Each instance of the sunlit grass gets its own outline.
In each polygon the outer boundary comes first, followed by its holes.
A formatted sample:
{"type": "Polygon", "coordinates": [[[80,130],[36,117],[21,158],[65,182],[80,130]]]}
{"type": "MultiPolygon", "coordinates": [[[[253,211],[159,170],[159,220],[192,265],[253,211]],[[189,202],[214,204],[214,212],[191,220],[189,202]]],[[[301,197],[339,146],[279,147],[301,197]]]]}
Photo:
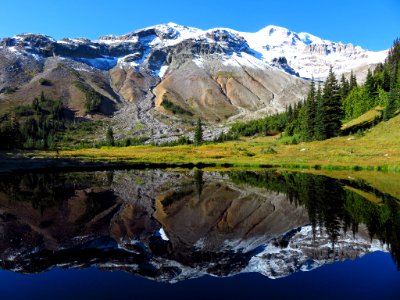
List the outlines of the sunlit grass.
{"type": "Polygon", "coordinates": [[[379,106],[375,108],[370,110],[362,115],[342,125],[342,130],[345,130],[355,126],[372,122],[377,118],[381,117],[382,115],[383,108],[379,106]]]}
{"type": "MultiPolygon", "coordinates": [[[[58,153],[60,157],[76,158],[100,161],[122,161],[129,162],[179,164],[188,163],[200,163],[220,165],[229,164],[235,166],[253,166],[270,165],[293,168],[319,168],[331,170],[350,169],[358,170],[363,169],[389,171],[400,171],[400,116],[389,121],[381,123],[361,137],[351,136],[340,137],[322,141],[318,141],[293,145],[284,145],[275,137],[263,137],[252,139],[245,139],[217,144],[207,144],[197,147],[189,145],[170,147],[141,146],[121,147],[105,147],[98,149],[63,150],[58,153]],[[276,153],[272,153],[268,148],[273,148],[276,153]]],[[[39,152],[43,156],[56,156],[55,152],[39,152]]]]}

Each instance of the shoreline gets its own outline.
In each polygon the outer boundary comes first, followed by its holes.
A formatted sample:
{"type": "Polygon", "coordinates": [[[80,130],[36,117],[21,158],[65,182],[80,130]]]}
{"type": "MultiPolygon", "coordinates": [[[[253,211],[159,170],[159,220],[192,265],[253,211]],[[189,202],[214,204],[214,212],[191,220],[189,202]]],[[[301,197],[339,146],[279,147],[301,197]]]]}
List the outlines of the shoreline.
{"type": "Polygon", "coordinates": [[[282,163],[260,164],[249,161],[248,163],[238,163],[201,161],[193,162],[175,162],[169,161],[157,162],[146,160],[135,159],[134,161],[128,158],[111,159],[91,157],[57,157],[47,156],[40,157],[36,156],[32,157],[33,152],[19,152],[15,154],[7,153],[0,153],[0,176],[18,173],[49,172],[76,172],[110,170],[135,169],[141,170],[146,169],[205,169],[209,168],[213,169],[254,169],[258,170],[269,169],[280,169],[312,171],[357,171],[384,172],[392,172],[396,173],[400,172],[400,167],[396,166],[373,166],[320,164],[304,163],[282,163]]]}

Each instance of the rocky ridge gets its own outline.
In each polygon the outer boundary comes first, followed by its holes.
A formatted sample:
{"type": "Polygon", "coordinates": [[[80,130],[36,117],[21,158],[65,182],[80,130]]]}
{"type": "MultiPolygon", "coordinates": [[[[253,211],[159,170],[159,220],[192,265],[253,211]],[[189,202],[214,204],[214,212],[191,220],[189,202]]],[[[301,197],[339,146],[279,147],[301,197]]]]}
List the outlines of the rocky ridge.
{"type": "Polygon", "coordinates": [[[388,51],[372,52],[350,44],[337,43],[321,39],[307,33],[296,33],[277,26],[268,26],[255,33],[246,33],[224,28],[204,30],[168,23],[139,30],[120,36],[105,36],[93,41],[85,38],[56,40],[48,36],[36,34],[24,34],[0,40],[0,103],[3,109],[32,101],[32,97],[39,96],[42,91],[49,97],[61,100],[77,117],[90,118],[115,115],[115,127],[119,135],[133,134],[138,135],[148,134],[151,130],[154,136],[160,139],[168,132],[174,132],[177,136],[189,131],[195,118],[200,117],[211,125],[210,133],[222,131],[214,128],[231,120],[263,116],[284,110],[286,106],[302,100],[308,89],[308,79],[313,76],[319,80],[324,80],[330,65],[334,65],[334,70],[338,75],[353,70],[361,76],[371,66],[384,60],[388,51]],[[84,108],[85,94],[76,86],[78,81],[102,98],[102,104],[97,111],[89,114],[84,108]],[[180,108],[181,113],[175,113],[167,107],[166,102],[180,108]],[[51,83],[43,86],[44,79],[51,83]]]}

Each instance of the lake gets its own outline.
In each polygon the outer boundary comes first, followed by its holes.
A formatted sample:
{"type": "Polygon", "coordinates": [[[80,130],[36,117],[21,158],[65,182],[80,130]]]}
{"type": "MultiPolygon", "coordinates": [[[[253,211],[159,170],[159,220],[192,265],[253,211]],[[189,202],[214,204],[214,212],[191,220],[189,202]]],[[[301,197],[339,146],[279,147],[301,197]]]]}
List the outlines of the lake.
{"type": "Polygon", "coordinates": [[[400,183],[395,175],[382,173],[336,173],[319,175],[279,170],[218,170],[212,171],[190,170],[151,170],[114,170],[86,172],[14,174],[0,177],[0,294],[3,299],[113,299],[121,297],[131,299],[290,299],[398,299],[400,292],[400,183]]]}

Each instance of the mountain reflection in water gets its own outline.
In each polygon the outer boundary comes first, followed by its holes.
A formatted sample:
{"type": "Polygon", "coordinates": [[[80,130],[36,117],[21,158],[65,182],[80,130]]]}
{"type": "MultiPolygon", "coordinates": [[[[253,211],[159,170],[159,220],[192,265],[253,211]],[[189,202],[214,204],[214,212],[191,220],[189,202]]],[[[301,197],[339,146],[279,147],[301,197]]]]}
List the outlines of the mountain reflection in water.
{"type": "Polygon", "coordinates": [[[175,282],[208,274],[216,276],[231,276],[238,273],[257,272],[271,278],[284,277],[298,271],[310,270],[323,265],[354,258],[376,251],[390,251],[395,262],[400,262],[400,214],[399,201],[389,194],[358,180],[343,179],[339,180],[297,172],[270,171],[256,172],[203,172],[198,170],[184,172],[153,170],[145,171],[132,170],[126,171],[82,172],[61,174],[39,173],[0,177],[0,265],[2,269],[25,273],[44,272],[55,267],[72,268],[96,267],[105,270],[120,270],[160,281],[175,282]]]}

